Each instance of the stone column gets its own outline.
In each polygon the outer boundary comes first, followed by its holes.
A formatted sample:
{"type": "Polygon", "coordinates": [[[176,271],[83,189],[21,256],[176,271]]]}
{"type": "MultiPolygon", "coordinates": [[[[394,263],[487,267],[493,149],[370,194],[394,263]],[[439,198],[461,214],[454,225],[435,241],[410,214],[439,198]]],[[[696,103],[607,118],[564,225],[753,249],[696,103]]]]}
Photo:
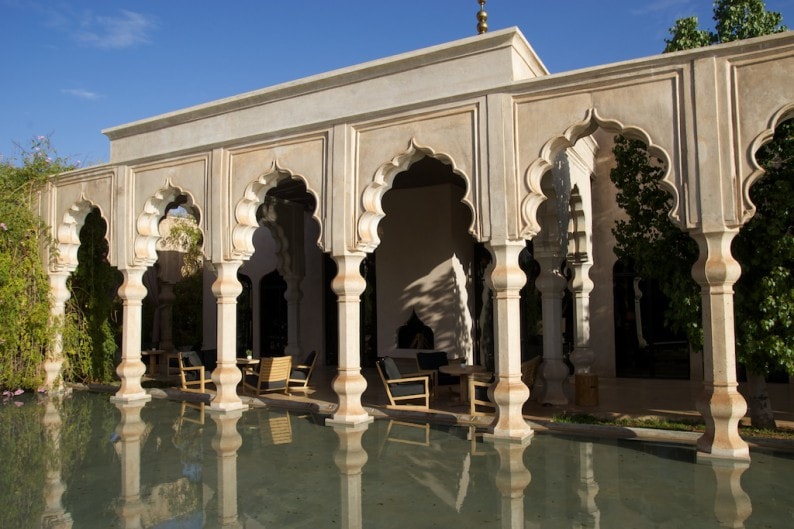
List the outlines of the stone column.
{"type": "Polygon", "coordinates": [[[493,445],[499,456],[499,467],[495,479],[496,485],[501,494],[501,528],[506,529],[524,529],[525,525],[524,504],[524,492],[531,480],[531,475],[524,463],[524,452],[529,444],[528,442],[518,443],[501,440],[494,440],[493,445]]]}
{"type": "Polygon", "coordinates": [[[51,348],[48,352],[43,363],[43,369],[45,373],[45,380],[43,386],[48,392],[60,392],[63,388],[61,373],[64,360],[63,351],[63,343],[62,326],[65,315],[65,304],[71,296],[66,284],[71,273],[67,270],[51,271],[49,275],[50,291],[53,302],[50,314],[50,322],[57,330],[53,340],[51,348]]]}
{"type": "Polygon", "coordinates": [[[526,245],[524,240],[519,241],[506,241],[499,244],[489,243],[488,248],[494,259],[494,266],[487,280],[493,292],[496,382],[493,392],[493,399],[497,406],[496,417],[490,429],[494,438],[523,439],[530,437],[533,432],[523,417],[522,408],[529,396],[529,391],[521,379],[520,312],[520,291],[527,278],[518,263],[518,256],[526,245]]]}
{"type": "Polygon", "coordinates": [[[236,313],[237,297],[242,293],[242,286],[237,278],[237,272],[242,263],[238,261],[214,263],[218,279],[212,284],[212,292],[216,298],[217,308],[217,367],[212,373],[211,378],[216,387],[216,395],[211,402],[210,409],[216,411],[229,411],[247,408],[240,399],[237,393],[237,386],[242,377],[240,370],[236,365],[237,329],[236,313]]]}
{"type": "Polygon", "coordinates": [[[118,512],[122,528],[127,529],[138,529],[143,527],[141,517],[143,507],[140,495],[140,466],[141,438],[145,428],[145,424],[141,418],[141,411],[145,403],[141,401],[134,402],[121,402],[115,403],[121,414],[120,421],[116,431],[119,437],[120,448],[121,478],[121,491],[118,512]]]}
{"type": "Polygon", "coordinates": [[[141,268],[129,268],[121,270],[124,280],[118,292],[123,304],[122,342],[121,361],[116,371],[121,380],[121,387],[112,400],[120,402],[130,402],[136,400],[150,400],[151,396],[146,393],[141,385],[141,378],[145,371],[145,366],[141,360],[141,342],[142,302],[146,294],[146,289],[143,284],[142,280],[145,270],[141,268]]]}
{"type": "Polygon", "coordinates": [[[290,273],[285,276],[287,287],[284,296],[287,302],[288,339],[285,349],[285,354],[293,357],[293,362],[301,359],[302,355],[300,328],[301,300],[303,296],[300,286],[302,278],[295,273],[290,273]]]}
{"type": "Polygon", "coordinates": [[[693,267],[692,272],[695,279],[701,287],[704,341],[704,389],[698,408],[706,422],[706,432],[697,440],[698,456],[707,456],[738,459],[749,459],[749,449],[747,443],[740,438],[738,431],[738,423],[747,410],[746,401],[737,390],[733,301],[733,285],[741,274],[740,264],[731,256],[730,245],[738,230],[727,230],[722,232],[692,233],[700,248],[700,257],[693,267]]]}
{"type": "Polygon", "coordinates": [[[47,470],[44,493],[45,506],[41,519],[41,527],[53,529],[70,529],[74,525],[70,514],[64,508],[62,499],[66,488],[62,480],[62,466],[60,442],[62,427],[62,423],[60,411],[61,401],[53,398],[48,398],[45,403],[45,412],[42,421],[49,445],[47,449],[50,455],[47,464],[47,470]]]}
{"type": "Polygon", "coordinates": [[[223,527],[230,527],[237,528],[242,527],[238,519],[237,494],[237,454],[242,442],[242,438],[237,429],[237,424],[242,415],[242,410],[234,410],[226,413],[211,413],[212,420],[216,423],[217,431],[212,440],[212,446],[217,454],[218,496],[218,526],[223,527]]]}
{"type": "Polygon", "coordinates": [[[564,405],[568,403],[568,398],[565,393],[564,385],[569,373],[568,367],[563,360],[561,319],[562,321],[562,304],[563,290],[566,285],[566,280],[559,270],[562,259],[560,253],[538,244],[535,249],[535,258],[541,266],[541,272],[536,281],[536,287],[541,292],[542,306],[543,338],[543,362],[540,370],[544,380],[544,394],[541,401],[543,404],[564,405]]]}
{"type": "Polygon", "coordinates": [[[362,445],[362,437],[368,428],[368,423],[361,423],[352,426],[336,425],[333,428],[339,439],[339,444],[334,456],[334,461],[340,472],[341,524],[342,529],[361,529],[363,525],[362,520],[362,470],[368,459],[368,455],[362,445]]]}
{"type": "Polygon", "coordinates": [[[595,356],[590,344],[590,294],[595,286],[588,273],[593,263],[586,261],[572,263],[573,276],[569,283],[574,305],[573,325],[574,337],[574,349],[571,355],[571,359],[576,374],[585,374],[590,373],[595,356]]]}
{"type": "Polygon", "coordinates": [[[365,256],[364,252],[356,252],[333,256],[337,266],[338,272],[331,285],[338,298],[339,340],[339,360],[338,373],[333,382],[333,388],[338,397],[339,404],[333,418],[326,420],[328,424],[350,425],[373,421],[361,404],[361,396],[368,385],[360,370],[360,296],[366,288],[366,283],[360,272],[360,265],[365,256]]]}

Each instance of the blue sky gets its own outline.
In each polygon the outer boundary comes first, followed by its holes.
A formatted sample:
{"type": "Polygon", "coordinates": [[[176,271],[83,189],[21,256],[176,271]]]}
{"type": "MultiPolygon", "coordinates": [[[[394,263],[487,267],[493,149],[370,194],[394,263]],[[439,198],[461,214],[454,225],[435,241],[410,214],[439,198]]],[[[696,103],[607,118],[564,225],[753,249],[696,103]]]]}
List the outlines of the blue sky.
{"type": "MultiPolygon", "coordinates": [[[[108,161],[109,143],[100,130],[186,107],[355,64],[475,35],[477,0],[429,0],[408,2],[395,0],[147,0],[0,0],[0,154],[13,157],[16,143],[26,145],[33,136],[50,135],[58,153],[84,165],[108,161]]],[[[490,30],[518,26],[552,73],[657,54],[663,49],[667,30],[678,17],[698,15],[702,26],[711,28],[712,0],[489,0],[486,5],[490,30]]],[[[767,8],[781,12],[785,22],[794,27],[794,0],[766,0],[767,8]]]]}

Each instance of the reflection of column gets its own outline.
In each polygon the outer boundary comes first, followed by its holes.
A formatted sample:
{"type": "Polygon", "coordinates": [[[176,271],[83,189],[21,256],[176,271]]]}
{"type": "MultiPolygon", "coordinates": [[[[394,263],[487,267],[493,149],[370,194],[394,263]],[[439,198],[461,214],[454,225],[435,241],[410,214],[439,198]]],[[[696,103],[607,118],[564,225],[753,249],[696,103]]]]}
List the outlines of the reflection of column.
{"type": "Polygon", "coordinates": [[[338,374],[333,381],[333,387],[338,397],[339,404],[335,413],[327,422],[331,424],[355,424],[373,421],[361,404],[361,396],[368,385],[361,374],[360,363],[360,296],[366,288],[366,282],[360,272],[360,266],[365,254],[360,252],[332,256],[336,263],[338,272],[331,285],[338,298],[339,352],[338,374]]]}
{"type": "Polygon", "coordinates": [[[118,511],[122,528],[127,529],[137,529],[142,527],[141,518],[143,507],[140,496],[140,466],[141,438],[145,428],[145,424],[141,418],[141,410],[145,404],[142,400],[133,402],[117,402],[116,406],[122,415],[116,431],[119,437],[121,470],[121,491],[118,511]]]}
{"type": "Polygon", "coordinates": [[[749,467],[748,462],[714,459],[700,459],[699,463],[711,465],[716,481],[716,494],[714,504],[714,513],[721,527],[740,528],[745,527],[744,522],[752,513],[752,506],[750,497],[741,487],[741,476],[749,467]]]}
{"type": "Polygon", "coordinates": [[[506,529],[524,529],[524,491],[531,480],[531,475],[524,463],[524,453],[530,442],[514,442],[502,440],[494,440],[493,445],[499,456],[500,465],[495,478],[496,485],[501,494],[501,528],[506,529]]]}
{"type": "Polygon", "coordinates": [[[745,400],[737,390],[733,301],[733,285],[740,276],[740,264],[731,256],[730,245],[738,230],[711,233],[692,233],[700,248],[700,255],[692,270],[693,276],[701,287],[704,339],[704,391],[697,407],[705,419],[706,431],[697,441],[698,452],[726,458],[749,459],[749,446],[738,435],[738,422],[745,413],[747,408],[745,400]]]}
{"type": "MultiPolygon", "coordinates": [[[[62,389],[61,371],[63,363],[63,337],[59,326],[53,325],[58,330],[52,342],[51,348],[48,352],[43,364],[45,375],[44,388],[51,392],[62,389]]],[[[62,321],[65,316],[65,304],[70,295],[67,285],[67,281],[70,275],[68,271],[63,270],[49,273],[50,292],[52,297],[52,305],[50,315],[50,321],[54,324],[62,321]]]]}
{"type": "Polygon", "coordinates": [[[525,240],[519,241],[507,241],[499,244],[489,243],[488,248],[494,259],[494,266],[487,280],[493,292],[494,312],[495,363],[497,379],[492,398],[497,405],[497,415],[491,428],[493,436],[501,438],[523,439],[529,437],[533,432],[523,417],[522,408],[529,396],[529,391],[521,379],[520,336],[520,291],[527,278],[518,263],[518,256],[526,246],[525,240]]]}
{"type": "Polygon", "coordinates": [[[288,329],[287,344],[285,348],[285,354],[293,357],[293,362],[302,359],[302,350],[300,342],[300,316],[302,293],[300,286],[302,278],[294,273],[289,273],[285,276],[285,280],[287,287],[284,296],[287,303],[287,315],[288,329]]]}
{"type": "Polygon", "coordinates": [[[593,443],[583,443],[579,444],[580,459],[579,464],[580,479],[578,493],[580,500],[580,511],[579,515],[580,523],[575,527],[598,529],[600,526],[600,512],[596,503],[595,499],[599,491],[599,487],[594,475],[593,460],[593,443]]]}
{"type": "Polygon", "coordinates": [[[238,521],[237,498],[237,453],[242,443],[242,438],[237,429],[237,423],[242,415],[242,410],[236,410],[225,413],[211,413],[212,420],[216,423],[217,431],[212,440],[212,446],[217,453],[218,495],[218,519],[220,527],[242,527],[238,521]]]}
{"type": "Polygon", "coordinates": [[[212,373],[211,378],[216,387],[216,395],[211,402],[210,410],[225,411],[241,409],[245,407],[237,394],[237,386],[241,379],[241,373],[236,364],[237,330],[236,323],[237,298],[242,292],[242,287],[237,277],[237,272],[242,263],[238,261],[214,263],[217,274],[217,278],[211,287],[217,303],[217,367],[212,373]]]}
{"type": "Polygon", "coordinates": [[[559,269],[561,257],[557,252],[538,243],[535,249],[535,258],[541,266],[541,272],[536,281],[536,286],[541,293],[542,303],[543,338],[543,362],[541,366],[541,371],[544,381],[544,394],[542,400],[542,404],[563,405],[569,402],[564,390],[564,385],[569,373],[568,367],[563,361],[562,338],[562,299],[566,281],[559,269]]]}
{"type": "Polygon", "coordinates": [[[362,529],[362,470],[368,459],[367,454],[361,443],[363,435],[369,427],[368,423],[361,423],[353,426],[335,425],[334,429],[339,439],[339,444],[334,456],[335,463],[340,472],[341,524],[342,529],[362,529]]]}
{"type": "Polygon", "coordinates": [[[146,289],[143,284],[142,280],[145,270],[141,268],[128,268],[121,271],[125,280],[118,291],[119,295],[123,302],[122,351],[121,361],[116,371],[121,380],[121,387],[114,397],[114,401],[127,402],[135,400],[147,400],[151,398],[143,389],[141,385],[141,377],[145,371],[145,367],[141,359],[141,343],[142,301],[146,294],[146,289]]]}
{"type": "Polygon", "coordinates": [[[594,353],[590,345],[590,294],[595,286],[588,273],[593,264],[585,260],[580,262],[575,261],[571,263],[573,274],[569,285],[573,300],[573,329],[574,349],[570,357],[575,369],[576,374],[585,374],[590,372],[594,359],[594,353]]]}
{"type": "Polygon", "coordinates": [[[61,402],[48,397],[45,404],[45,411],[42,422],[48,439],[48,451],[50,455],[48,461],[44,495],[45,505],[41,520],[41,527],[63,529],[68,529],[72,527],[73,523],[71,516],[63,507],[62,498],[66,490],[62,480],[62,457],[60,443],[61,428],[62,424],[60,410],[61,402]]]}

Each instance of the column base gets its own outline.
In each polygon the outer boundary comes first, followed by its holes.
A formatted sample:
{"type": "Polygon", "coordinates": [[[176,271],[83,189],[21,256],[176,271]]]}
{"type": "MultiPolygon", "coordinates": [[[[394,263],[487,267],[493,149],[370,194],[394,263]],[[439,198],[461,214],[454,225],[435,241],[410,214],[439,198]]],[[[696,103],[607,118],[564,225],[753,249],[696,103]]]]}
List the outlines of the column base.
{"type": "Polygon", "coordinates": [[[125,394],[117,393],[109,398],[110,402],[118,403],[141,402],[147,402],[152,400],[152,396],[144,391],[143,393],[139,393],[125,394]]]}
{"type": "Polygon", "coordinates": [[[361,426],[374,422],[374,417],[367,414],[362,416],[339,416],[341,417],[334,416],[325,420],[325,425],[333,427],[355,428],[361,426]]]}
{"type": "Polygon", "coordinates": [[[750,460],[749,446],[738,434],[738,423],[747,411],[747,406],[745,400],[737,390],[737,384],[719,385],[705,383],[703,394],[697,406],[705,421],[706,431],[697,441],[698,458],[713,458],[743,460],[750,460]]]}

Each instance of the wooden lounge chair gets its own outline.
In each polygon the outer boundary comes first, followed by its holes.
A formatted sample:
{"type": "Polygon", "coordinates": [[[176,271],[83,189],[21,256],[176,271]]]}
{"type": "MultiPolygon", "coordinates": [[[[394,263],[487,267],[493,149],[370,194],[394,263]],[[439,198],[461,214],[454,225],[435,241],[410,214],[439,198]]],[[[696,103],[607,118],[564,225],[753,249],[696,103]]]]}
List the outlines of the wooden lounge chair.
{"type": "Polygon", "coordinates": [[[273,391],[281,391],[285,394],[288,394],[288,381],[290,376],[291,364],[291,356],[284,356],[282,357],[274,357],[262,358],[260,363],[258,372],[246,375],[243,380],[243,391],[246,392],[250,391],[254,396],[259,396],[266,392],[273,391]]]}
{"type": "Polygon", "coordinates": [[[178,365],[181,382],[181,390],[187,392],[205,393],[207,384],[211,383],[210,375],[206,369],[195,351],[178,351],[178,365]]]}
{"type": "Polygon", "coordinates": [[[384,357],[376,363],[378,371],[385,388],[391,406],[408,407],[420,409],[429,409],[431,381],[432,374],[426,373],[402,375],[393,359],[389,357],[384,357]],[[424,402],[418,404],[402,403],[406,401],[417,401],[424,402]]]}
{"type": "Polygon", "coordinates": [[[308,390],[310,380],[317,358],[317,352],[313,350],[306,357],[303,362],[292,367],[289,378],[289,388],[295,390],[304,391],[308,390]]]}
{"type": "Polygon", "coordinates": [[[496,406],[491,400],[488,391],[495,381],[494,374],[487,378],[482,375],[473,374],[469,378],[469,389],[470,416],[485,415],[495,412],[496,406]],[[487,408],[492,411],[485,412],[478,409],[478,406],[487,408]]]}

